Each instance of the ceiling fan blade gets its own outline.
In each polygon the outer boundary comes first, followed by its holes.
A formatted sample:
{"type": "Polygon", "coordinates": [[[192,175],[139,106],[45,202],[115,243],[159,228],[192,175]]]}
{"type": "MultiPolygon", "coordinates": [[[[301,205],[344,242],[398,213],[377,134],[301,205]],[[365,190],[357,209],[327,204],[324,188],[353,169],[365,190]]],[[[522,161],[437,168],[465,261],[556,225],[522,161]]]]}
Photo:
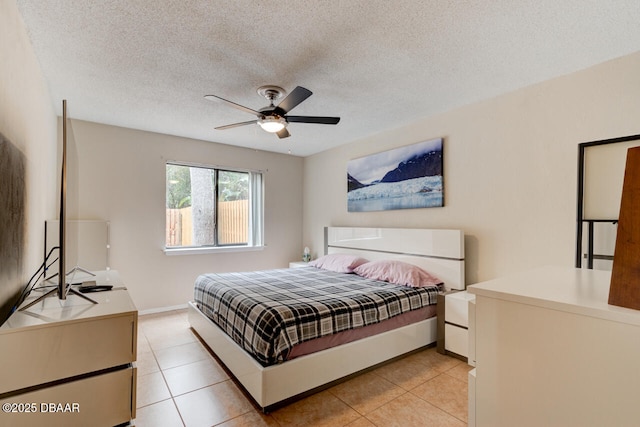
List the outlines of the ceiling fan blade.
{"type": "Polygon", "coordinates": [[[280,139],[289,137],[290,135],[286,127],[276,133],[277,135],[280,139]]]}
{"type": "Polygon", "coordinates": [[[239,110],[247,112],[255,115],[260,117],[261,113],[257,111],[252,109],[233,102],[220,97],[215,95],[205,95],[204,97],[205,99],[213,101],[220,100],[235,108],[239,109],[239,110]]]}
{"type": "Polygon", "coordinates": [[[326,124],[330,124],[335,125],[340,121],[340,117],[331,117],[309,116],[285,116],[286,120],[289,122],[305,123],[326,124]]]}
{"type": "Polygon", "coordinates": [[[312,95],[312,92],[305,88],[298,85],[283,101],[279,103],[277,107],[282,110],[285,114],[290,111],[302,102],[312,95]]]}
{"type": "Polygon", "coordinates": [[[242,122],[226,125],[221,126],[214,128],[217,130],[223,130],[231,128],[233,128],[246,125],[255,124],[257,123],[257,120],[252,120],[250,121],[242,122]]]}

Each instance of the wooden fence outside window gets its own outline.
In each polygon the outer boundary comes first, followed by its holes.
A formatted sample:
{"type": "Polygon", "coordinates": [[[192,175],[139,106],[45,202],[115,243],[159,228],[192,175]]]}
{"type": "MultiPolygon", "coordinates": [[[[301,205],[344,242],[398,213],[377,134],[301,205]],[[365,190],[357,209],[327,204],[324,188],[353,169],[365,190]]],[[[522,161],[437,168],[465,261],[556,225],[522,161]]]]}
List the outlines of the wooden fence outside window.
{"type": "MultiPolygon", "coordinates": [[[[218,236],[219,244],[244,244],[248,242],[248,200],[238,200],[218,203],[218,236]]],[[[192,246],[192,216],[191,207],[179,209],[166,209],[166,247],[187,246],[192,246]]]]}

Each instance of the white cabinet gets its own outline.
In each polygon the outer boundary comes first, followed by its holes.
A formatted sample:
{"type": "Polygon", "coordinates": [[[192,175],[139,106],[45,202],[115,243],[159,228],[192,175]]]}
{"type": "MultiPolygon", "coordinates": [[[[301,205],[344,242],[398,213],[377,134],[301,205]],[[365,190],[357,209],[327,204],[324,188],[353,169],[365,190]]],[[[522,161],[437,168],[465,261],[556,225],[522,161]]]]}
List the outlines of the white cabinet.
{"type": "Polygon", "coordinates": [[[0,328],[0,404],[10,411],[0,413],[0,426],[44,425],[53,426],[111,426],[126,423],[135,417],[136,370],[135,366],[137,343],[137,311],[126,289],[115,289],[110,291],[87,294],[99,304],[93,304],[74,295],[70,295],[63,301],[54,296],[47,298],[24,311],[16,311],[0,328]]]}
{"type": "Polygon", "coordinates": [[[477,426],[623,426],[638,425],[640,406],[637,401],[640,394],[640,311],[608,305],[610,272],[557,267],[548,267],[471,286],[467,290],[476,295],[476,368],[474,384],[469,383],[470,407],[475,407],[475,422],[477,426]]]}

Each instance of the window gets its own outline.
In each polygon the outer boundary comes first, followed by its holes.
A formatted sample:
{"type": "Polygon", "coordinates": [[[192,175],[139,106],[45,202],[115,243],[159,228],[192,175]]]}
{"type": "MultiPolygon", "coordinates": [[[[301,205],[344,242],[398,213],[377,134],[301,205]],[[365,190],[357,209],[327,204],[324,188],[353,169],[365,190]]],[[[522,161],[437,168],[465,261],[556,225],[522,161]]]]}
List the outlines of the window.
{"type": "Polygon", "coordinates": [[[234,170],[174,163],[166,163],[166,250],[185,249],[248,247],[262,246],[262,174],[258,172],[234,170]]]}

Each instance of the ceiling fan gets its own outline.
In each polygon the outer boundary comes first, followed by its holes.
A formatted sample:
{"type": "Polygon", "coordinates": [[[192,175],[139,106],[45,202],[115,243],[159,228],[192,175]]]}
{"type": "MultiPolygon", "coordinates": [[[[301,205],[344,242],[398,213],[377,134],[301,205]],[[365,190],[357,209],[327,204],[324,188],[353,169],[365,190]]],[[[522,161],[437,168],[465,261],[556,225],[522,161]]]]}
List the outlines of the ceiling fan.
{"type": "Polygon", "coordinates": [[[235,108],[255,115],[258,119],[249,121],[242,122],[216,127],[215,130],[222,130],[252,124],[259,124],[261,128],[270,133],[275,133],[280,138],[285,138],[291,136],[287,129],[287,125],[292,122],[299,123],[330,124],[335,125],[340,121],[340,117],[302,116],[297,116],[287,115],[290,111],[312,95],[312,92],[304,87],[298,86],[290,93],[275,107],[274,103],[285,95],[286,91],[280,87],[271,85],[266,85],[258,88],[257,92],[268,100],[270,105],[259,110],[255,110],[238,104],[215,95],[205,95],[205,99],[212,100],[220,100],[235,108]]]}

